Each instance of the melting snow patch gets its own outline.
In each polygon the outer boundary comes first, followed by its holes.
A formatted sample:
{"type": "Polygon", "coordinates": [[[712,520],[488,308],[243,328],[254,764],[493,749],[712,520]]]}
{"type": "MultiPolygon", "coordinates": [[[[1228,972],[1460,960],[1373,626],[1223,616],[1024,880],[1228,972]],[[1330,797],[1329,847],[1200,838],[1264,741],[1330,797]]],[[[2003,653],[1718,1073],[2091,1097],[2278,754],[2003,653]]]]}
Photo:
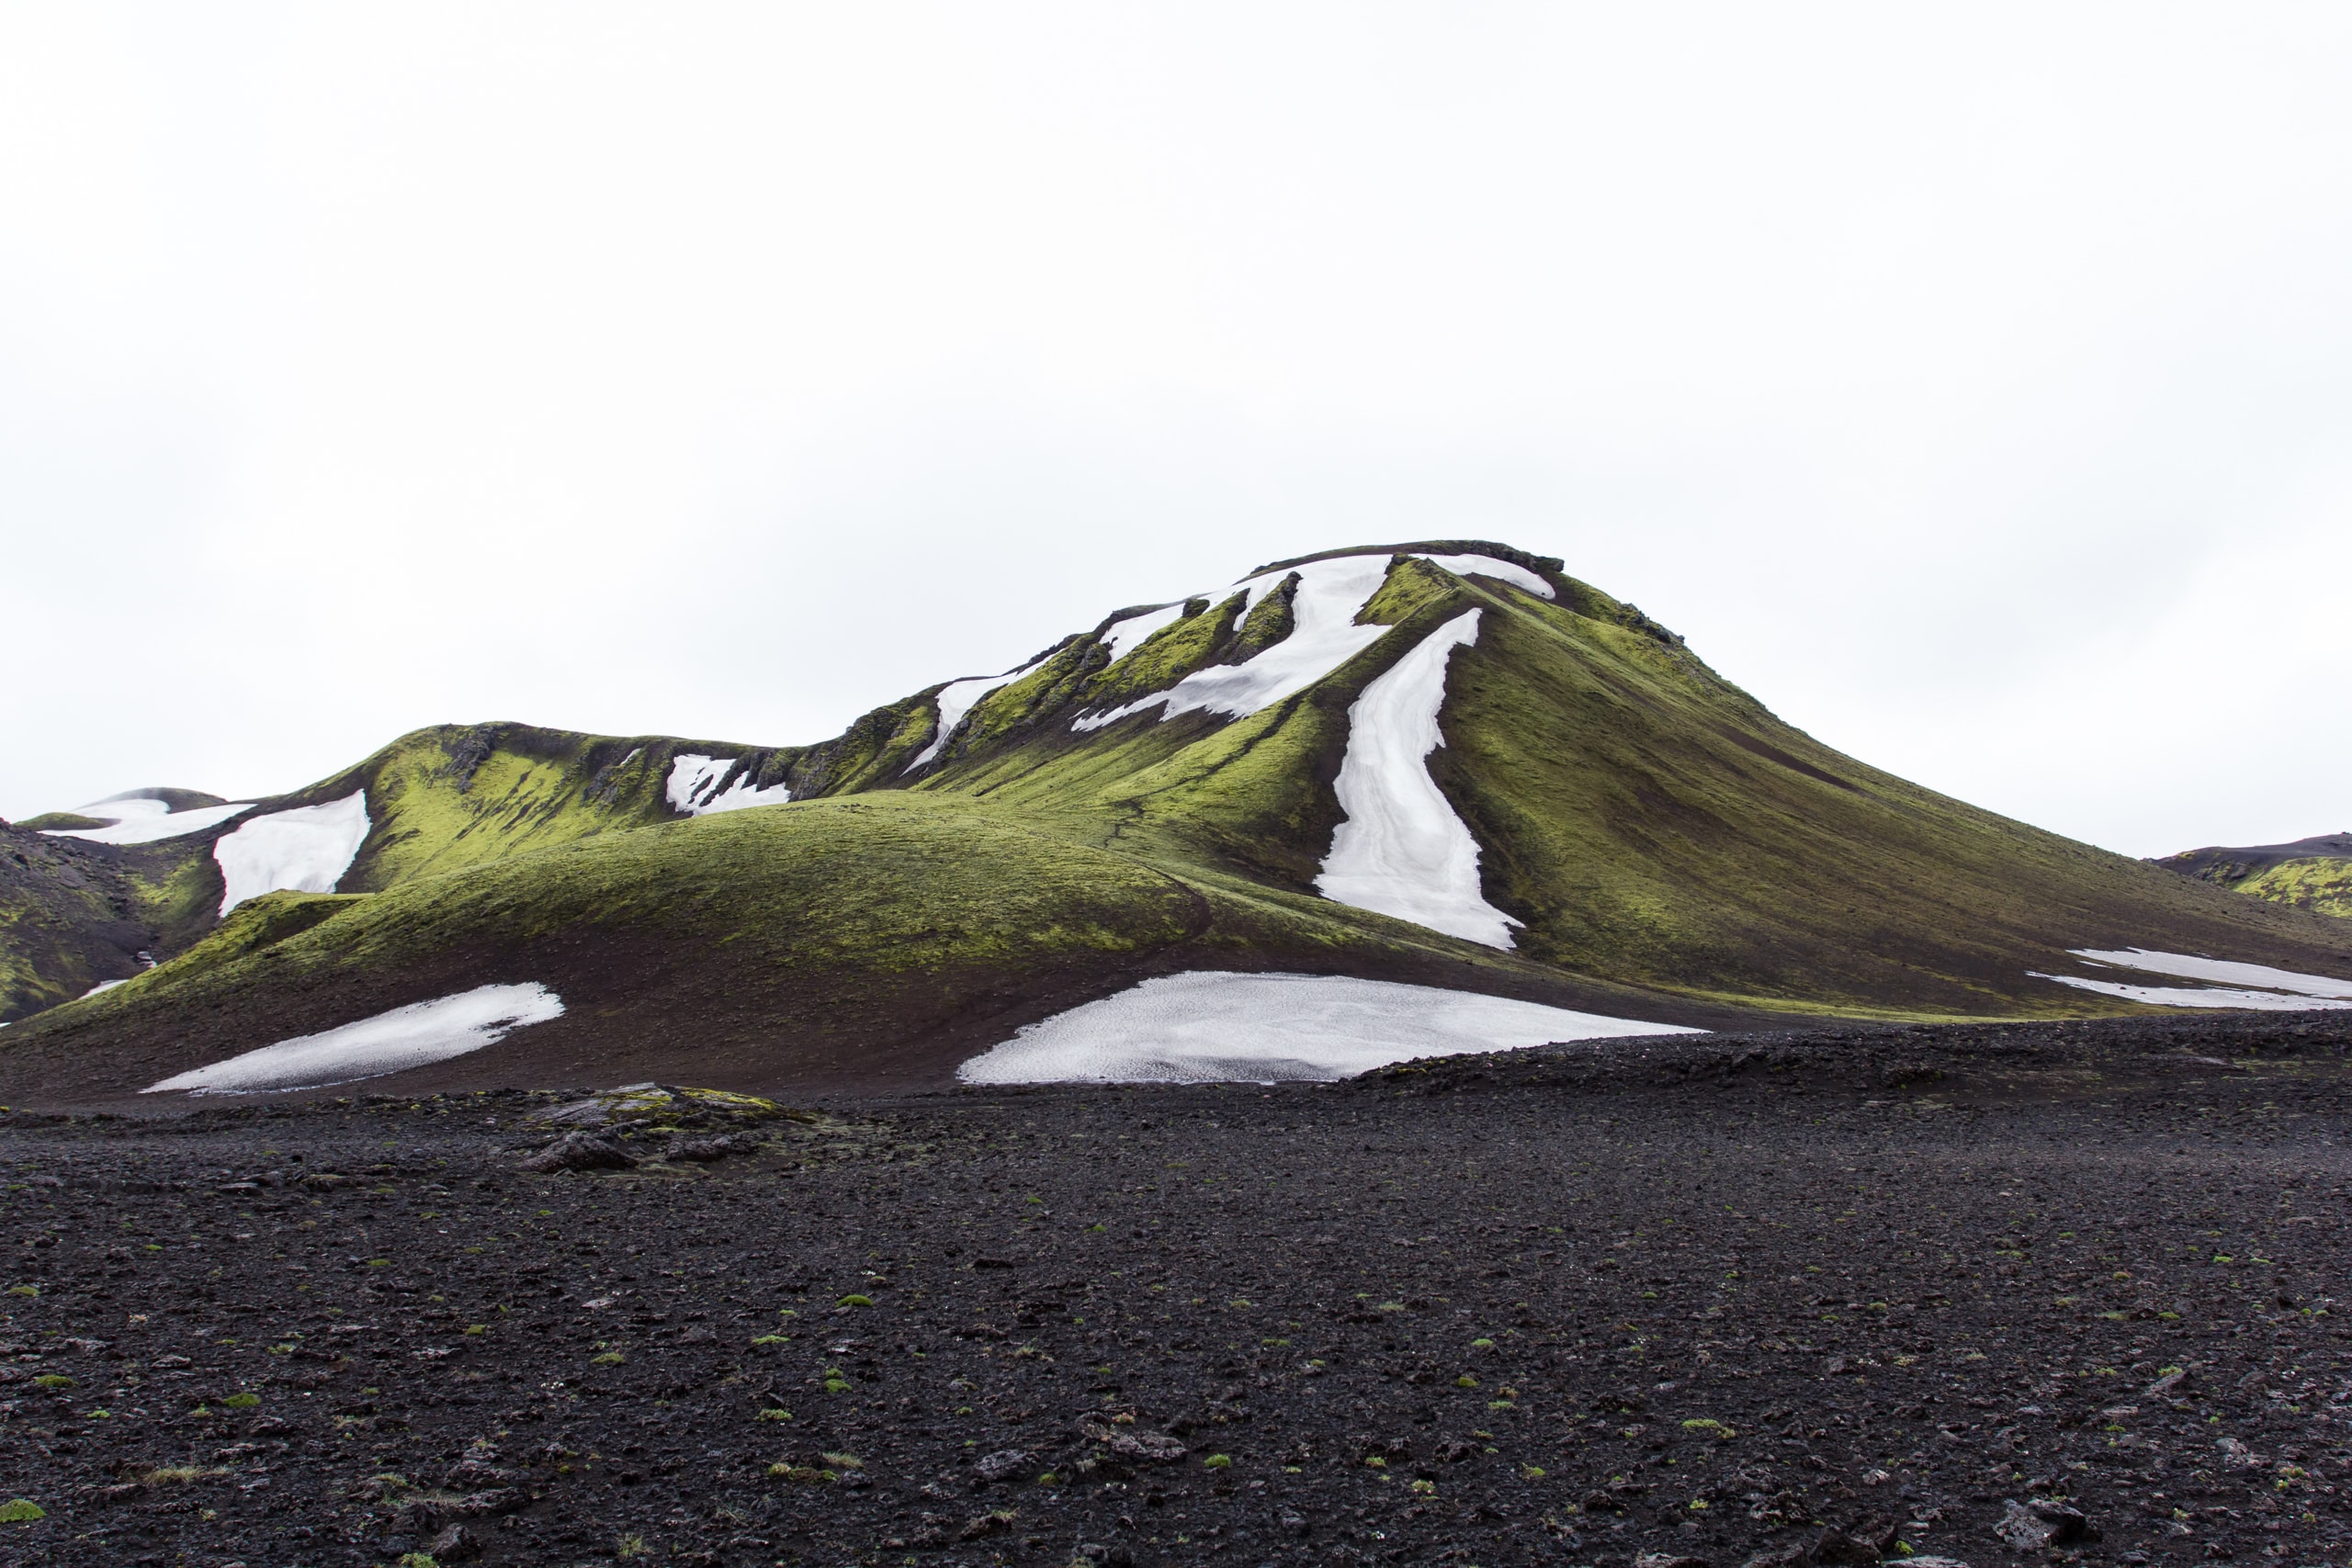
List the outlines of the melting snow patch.
{"type": "Polygon", "coordinates": [[[2352,980],[2287,971],[2264,965],[2136,949],[2117,951],[2075,950],[2075,955],[2098,964],[2184,978],[2261,987],[2316,998],[2352,999],[2352,980]]]}
{"type": "Polygon", "coordinates": [[[159,1081],[141,1093],[185,1091],[194,1094],[253,1093],[312,1089],[401,1071],[450,1059],[497,1043],[514,1029],[560,1017],[565,1010],[560,997],[540,984],[488,985],[453,996],[403,1007],[323,1032],[300,1036],[159,1081]]]}
{"type": "Polygon", "coordinates": [[[781,783],[763,789],[755,787],[749,766],[729,786],[721,788],[729,772],[737,766],[740,759],[709,757],[695,754],[675,755],[666,787],[667,801],[675,809],[689,816],[699,816],[759,806],[787,803],[791,798],[788,785],[781,783]]]}
{"type": "Polygon", "coordinates": [[[1368,684],[1350,709],[1350,738],[1334,789],[1344,814],[1316,884],[1319,891],[1336,902],[1402,919],[1442,932],[1505,950],[1514,945],[1509,928],[1519,923],[1484,900],[1480,886],[1478,844],[1430,775],[1425,759],[1443,742],[1438,723],[1451,650],[1476,642],[1481,612],[1473,608],[1435,629],[1384,675],[1368,684]]]}
{"type": "Polygon", "coordinates": [[[2352,980],[2281,970],[2269,966],[2134,948],[2127,950],[2075,950],[2075,955],[2100,965],[2188,979],[2226,983],[2212,987],[2160,987],[2101,978],[2037,974],[2033,976],[2074,987],[2153,1005],[2190,1008],[2292,1010],[2352,1007],[2352,980]]]}
{"type": "Polygon", "coordinates": [[[960,1080],[979,1084],[1066,1082],[1329,1081],[1408,1059],[1514,1049],[1556,1042],[1697,1032],[1674,1026],[1596,1015],[1479,994],[1382,981],[1292,975],[1191,972],[1155,979],[1029,1026],[958,1068],[960,1080]]]}
{"type": "Polygon", "coordinates": [[[136,794],[118,796],[75,808],[74,814],[110,823],[97,829],[45,830],[49,836],[67,837],[110,844],[131,844],[161,840],[198,832],[251,809],[252,803],[232,803],[173,812],[166,801],[136,794]]]}
{"type": "Polygon", "coordinates": [[[1553,586],[1535,572],[1513,563],[1481,555],[1423,555],[1419,557],[1458,576],[1481,575],[1494,577],[1545,599],[1553,599],[1556,596],[1553,586]]]}
{"type": "MultiPolygon", "coordinates": [[[[1089,732],[1150,706],[1160,706],[1162,720],[1199,709],[1239,718],[1261,710],[1320,681],[1386,634],[1386,625],[1358,626],[1356,619],[1385,580],[1392,558],[1382,554],[1330,558],[1264,573],[1236,585],[1247,591],[1246,607],[1252,609],[1295,570],[1301,579],[1293,602],[1294,627],[1290,635],[1241,664],[1211,666],[1188,675],[1170,689],[1098,714],[1079,716],[1072,729],[1089,732]]],[[[1486,556],[1420,556],[1458,575],[1476,573],[1496,577],[1550,598],[1552,587],[1528,570],[1486,556]]]]}
{"type": "Polygon", "coordinates": [[[983,697],[999,687],[1019,681],[1043,666],[1058,649],[1049,651],[1029,664],[994,677],[974,678],[949,683],[935,694],[937,722],[933,740],[913,758],[903,772],[911,772],[933,761],[972,707],[983,697]]]}
{"type": "Polygon", "coordinates": [[[1103,632],[1102,640],[1111,652],[1110,663],[1114,664],[1148,638],[1183,616],[1184,602],[1180,602],[1115,622],[1103,632]]]}
{"type": "MultiPolygon", "coordinates": [[[[1386,575],[1388,557],[1357,556],[1307,563],[1297,569],[1301,579],[1293,602],[1294,628],[1287,637],[1241,664],[1211,666],[1188,675],[1170,689],[1105,712],[1074,719],[1073,729],[1090,731],[1148,707],[1160,706],[1162,719],[1199,709],[1238,717],[1260,711],[1327,676],[1387,633],[1387,626],[1356,626],[1355,619],[1386,575]]],[[[1280,585],[1288,573],[1277,570],[1245,581],[1250,606],[1280,585]]]]}
{"type": "Polygon", "coordinates": [[[220,913],[224,917],[242,902],[272,891],[331,892],[352,863],[370,829],[364,790],[333,802],[266,814],[250,820],[215,842],[213,852],[224,878],[224,896],[220,913]]]}
{"type": "Polygon", "coordinates": [[[2066,976],[2036,974],[2032,977],[2047,979],[2070,987],[2147,1004],[2168,1007],[2267,1010],[2301,1010],[2352,1007],[2352,1002],[2325,1000],[2271,992],[2218,988],[2165,987],[2066,976]]]}

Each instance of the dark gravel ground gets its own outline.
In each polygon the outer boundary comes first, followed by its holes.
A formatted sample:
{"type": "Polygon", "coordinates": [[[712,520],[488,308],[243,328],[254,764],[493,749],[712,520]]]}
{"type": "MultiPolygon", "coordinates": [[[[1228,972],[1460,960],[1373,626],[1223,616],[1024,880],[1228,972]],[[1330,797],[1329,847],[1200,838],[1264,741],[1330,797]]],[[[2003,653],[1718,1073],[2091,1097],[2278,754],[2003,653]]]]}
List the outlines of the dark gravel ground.
{"type": "Polygon", "coordinates": [[[1622,1042],[1399,1069],[1346,1085],[968,1092],[762,1119],[694,1102],[623,1108],[610,1141],[639,1165],[598,1173],[523,1171],[545,1094],[236,1106],[164,1122],[0,1118],[9,1295],[0,1297],[0,1554],[7,1563],[389,1564],[402,1562],[709,1563],[1411,1562],[1630,1564],[1646,1553],[1724,1564],[1875,1560],[2347,1562],[2352,1523],[2352,1285],[2346,1281],[2352,1013],[1622,1042]]]}

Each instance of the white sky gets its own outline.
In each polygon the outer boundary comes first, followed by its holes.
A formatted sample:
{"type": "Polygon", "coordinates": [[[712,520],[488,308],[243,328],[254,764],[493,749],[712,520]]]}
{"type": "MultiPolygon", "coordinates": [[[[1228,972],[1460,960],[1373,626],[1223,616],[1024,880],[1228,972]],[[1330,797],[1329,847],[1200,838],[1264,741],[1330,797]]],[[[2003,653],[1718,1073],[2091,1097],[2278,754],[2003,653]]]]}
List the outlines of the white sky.
{"type": "Polygon", "coordinates": [[[2352,10],[2342,6],[58,6],[0,5],[0,812],[13,818],[146,784],[243,795],[297,787],[426,722],[493,718],[768,743],[822,739],[869,706],[949,676],[996,671],[1114,608],[1228,581],[1266,559],[1349,543],[1470,535],[1519,542],[1650,611],[1789,720],[1859,757],[1965,798],[2134,854],[2352,828],[2352,10]]]}

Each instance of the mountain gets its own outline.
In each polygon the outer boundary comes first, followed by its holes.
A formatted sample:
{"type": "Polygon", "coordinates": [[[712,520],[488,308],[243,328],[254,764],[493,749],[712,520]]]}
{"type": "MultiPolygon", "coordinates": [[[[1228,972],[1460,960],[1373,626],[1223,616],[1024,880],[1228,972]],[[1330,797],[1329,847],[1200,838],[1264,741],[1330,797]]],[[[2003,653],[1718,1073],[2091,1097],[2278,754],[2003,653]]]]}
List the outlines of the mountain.
{"type": "Polygon", "coordinates": [[[2338,917],[2352,917],[2352,833],[2339,832],[2281,844],[2238,848],[2212,847],[2183,852],[2154,863],[2165,868],[2226,888],[2292,907],[2338,917]]]}
{"type": "MultiPolygon", "coordinates": [[[[1543,558],[1482,540],[1336,550],[1261,568],[1225,590],[1122,609],[1001,674],[944,682],[864,716],[835,739],[806,747],[586,736],[505,723],[424,729],[304,790],[222,811],[185,836],[122,844],[51,838],[116,878],[110,937],[93,905],[10,956],[16,1025],[0,1038],[0,1099],[106,1100],[280,1043],[300,1062],[366,1047],[370,1073],[417,1062],[394,1086],[662,1079],[757,1089],[933,1084],[1022,1028],[1099,1001],[1130,1027],[1182,1037],[1195,972],[1283,973],[1349,980],[1311,993],[1318,1028],[1469,994],[1600,1016],[1594,1027],[1729,1026],[1816,1018],[2058,1017],[2186,1004],[2298,1007],[2351,998],[2352,934],[2343,925],[2074,842],[1926,791],[1819,745],[1713,672],[1678,636],[1543,558]],[[85,976],[119,978],[133,937],[166,962],[98,995],[39,1012],[85,976]]],[[[1250,990],[1248,1009],[1308,1006],[1308,989],[1250,990]]],[[[1565,1014],[1513,1014],[1538,1036],[1565,1014]]]]}

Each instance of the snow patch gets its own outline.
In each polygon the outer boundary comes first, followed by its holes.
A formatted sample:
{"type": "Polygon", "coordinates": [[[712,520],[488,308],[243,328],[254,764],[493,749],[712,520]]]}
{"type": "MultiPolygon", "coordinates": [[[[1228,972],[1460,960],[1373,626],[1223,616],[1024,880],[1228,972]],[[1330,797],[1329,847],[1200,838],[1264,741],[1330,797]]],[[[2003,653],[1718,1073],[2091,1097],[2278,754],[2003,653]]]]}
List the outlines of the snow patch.
{"type": "Polygon", "coordinates": [[[902,772],[910,773],[933,761],[973,706],[989,693],[1034,673],[1053,657],[1057,648],[1026,665],[994,677],[973,678],[949,683],[934,695],[937,721],[933,740],[913,758],[902,772]]]}
{"type": "MultiPolygon", "coordinates": [[[[1072,730],[1087,733],[1148,707],[1159,706],[1162,720],[1199,709],[1238,718],[1261,711],[1322,680],[1385,635],[1389,626],[1356,625],[1356,619],[1385,580],[1392,557],[1374,554],[1332,558],[1260,574],[1235,585],[1246,591],[1245,615],[1295,570],[1301,579],[1293,602],[1294,627],[1289,636],[1240,664],[1212,666],[1186,676],[1170,689],[1098,714],[1078,716],[1072,730]]],[[[1459,575],[1476,573],[1496,577],[1549,598],[1555,596],[1549,584],[1527,570],[1487,556],[1419,556],[1459,575]]]]}
{"type": "Polygon", "coordinates": [[[1444,741],[1438,724],[1451,650],[1476,643],[1482,611],[1472,609],[1435,628],[1387,671],[1367,685],[1350,709],[1350,738],[1334,789],[1344,815],[1315,885],[1332,901],[1402,919],[1454,936],[1508,951],[1515,944],[1508,928],[1521,923],[1484,901],[1479,876],[1479,846],[1429,773],[1425,759],[1444,741]]]}
{"type": "Polygon", "coordinates": [[[1115,622],[1103,632],[1102,639],[1112,654],[1109,663],[1115,664],[1147,639],[1183,617],[1183,601],[1115,622]]]}
{"type": "Polygon", "coordinates": [[[254,1093],[312,1089],[401,1071],[454,1058],[495,1043],[515,1029],[560,1017],[565,1010],[560,998],[539,983],[487,985],[452,996],[402,1007],[320,1033],[300,1036],[161,1080],[141,1093],[186,1091],[191,1094],[254,1093]]]}
{"type": "Polygon", "coordinates": [[[1483,575],[1496,578],[1545,599],[1554,599],[1557,596],[1552,585],[1532,570],[1498,558],[1476,554],[1448,555],[1425,554],[1418,557],[1458,576],[1483,575]]]}
{"type": "Polygon", "coordinates": [[[364,789],[334,802],[278,811],[253,818],[215,842],[213,852],[224,880],[224,895],[220,912],[223,917],[243,901],[277,890],[331,893],[356,857],[370,829],[364,789]]]}
{"type": "Polygon", "coordinates": [[[132,844],[162,840],[199,832],[253,808],[251,801],[172,811],[167,802],[152,796],[133,794],[117,796],[74,808],[74,814],[109,823],[98,829],[44,830],[47,836],[66,837],[109,844],[132,844]]]}
{"type": "MultiPolygon", "coordinates": [[[[1388,557],[1357,556],[1307,563],[1297,570],[1302,579],[1293,600],[1294,627],[1289,636],[1241,664],[1214,666],[1192,672],[1170,689],[1097,715],[1079,716],[1072,729],[1089,732],[1150,706],[1160,706],[1162,719],[1202,709],[1238,718],[1260,711],[1322,679],[1386,634],[1387,626],[1356,626],[1355,619],[1386,575],[1388,557]]],[[[1280,584],[1289,572],[1281,570],[1245,581],[1250,608],[1280,584]]]]}
{"type": "Polygon", "coordinates": [[[2068,987],[2143,1003],[2165,1007],[2294,1011],[2352,1007],[2352,1001],[2325,1000],[2271,992],[2222,988],[2165,987],[2067,976],[2036,974],[2030,977],[2048,979],[2068,987]]]}
{"type": "Polygon", "coordinates": [[[2080,989],[2152,1005],[2184,1008],[2300,1010],[2352,1007],[2352,980],[2283,970],[2264,965],[2134,948],[2126,950],[2073,950],[2075,956],[2101,966],[2222,984],[2205,987],[2159,987],[2121,980],[2032,973],[2033,976],[2080,989]]]}
{"type": "Polygon", "coordinates": [[[960,1080],[980,1084],[1068,1082],[1329,1081],[1408,1059],[1521,1048],[1555,1042],[1701,1032],[1466,992],[1384,981],[1270,973],[1190,972],[1154,979],[1029,1026],[959,1067],[960,1080]]]}
{"type": "Polygon", "coordinates": [[[688,816],[700,816],[759,806],[787,803],[792,798],[788,785],[780,783],[763,789],[754,787],[749,766],[729,786],[720,788],[729,772],[737,766],[741,759],[710,757],[695,754],[675,755],[666,786],[666,799],[674,809],[688,816]]]}
{"type": "Polygon", "coordinates": [[[2075,955],[2104,965],[2242,987],[2254,987],[2318,998],[2352,999],[2352,980],[2282,970],[2260,964],[2211,959],[2136,948],[2118,951],[2075,950],[2075,955]]]}

